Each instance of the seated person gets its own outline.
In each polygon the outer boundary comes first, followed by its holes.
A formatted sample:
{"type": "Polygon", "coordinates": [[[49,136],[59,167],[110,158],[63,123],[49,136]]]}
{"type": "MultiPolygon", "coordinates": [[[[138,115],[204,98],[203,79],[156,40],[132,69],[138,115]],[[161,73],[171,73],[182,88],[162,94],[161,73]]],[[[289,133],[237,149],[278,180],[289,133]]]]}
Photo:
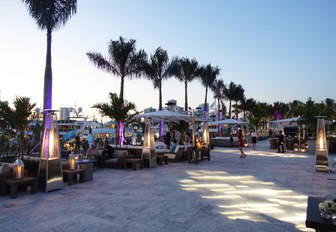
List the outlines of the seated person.
{"type": "Polygon", "coordinates": [[[171,146],[171,151],[174,152],[175,152],[176,148],[178,144],[176,139],[173,139],[173,142],[171,146]]]}
{"type": "Polygon", "coordinates": [[[109,145],[108,141],[106,141],[104,142],[104,146],[103,150],[102,155],[101,155],[104,160],[106,159],[110,159],[113,158],[113,154],[115,151],[113,147],[109,145]]]}
{"type": "Polygon", "coordinates": [[[93,142],[90,148],[87,150],[86,155],[88,159],[96,159],[99,155],[99,154],[96,142],[93,142]]]}
{"type": "Polygon", "coordinates": [[[97,166],[103,168],[104,166],[104,164],[105,160],[113,158],[113,154],[115,151],[112,146],[109,145],[108,141],[105,141],[104,143],[104,147],[102,153],[97,155],[96,157],[97,161],[97,166]]]}

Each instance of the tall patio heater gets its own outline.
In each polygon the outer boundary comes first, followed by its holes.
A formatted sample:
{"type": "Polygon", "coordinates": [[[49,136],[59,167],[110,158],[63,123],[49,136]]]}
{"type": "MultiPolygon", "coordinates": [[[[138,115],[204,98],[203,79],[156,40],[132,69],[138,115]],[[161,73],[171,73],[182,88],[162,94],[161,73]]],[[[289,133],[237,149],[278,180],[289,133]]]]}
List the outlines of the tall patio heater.
{"type": "Polygon", "coordinates": [[[148,158],[149,165],[149,168],[157,166],[156,165],[156,160],[154,144],[154,134],[151,130],[151,122],[152,122],[151,118],[148,118],[146,122],[146,125],[144,139],[143,150],[142,154],[145,160],[146,159],[148,158]]]}
{"type": "Polygon", "coordinates": [[[63,180],[62,166],[61,162],[60,147],[57,125],[57,117],[54,110],[44,110],[45,117],[45,121],[41,152],[39,165],[38,178],[38,186],[40,190],[46,193],[53,190],[61,189],[64,185],[63,180]]]}
{"type": "Polygon", "coordinates": [[[317,121],[316,140],[316,147],[315,151],[316,157],[316,168],[315,166],[316,171],[324,172],[328,172],[329,174],[330,170],[328,160],[328,153],[326,136],[325,127],[325,121],[324,123],[325,116],[317,116],[317,121]]]}

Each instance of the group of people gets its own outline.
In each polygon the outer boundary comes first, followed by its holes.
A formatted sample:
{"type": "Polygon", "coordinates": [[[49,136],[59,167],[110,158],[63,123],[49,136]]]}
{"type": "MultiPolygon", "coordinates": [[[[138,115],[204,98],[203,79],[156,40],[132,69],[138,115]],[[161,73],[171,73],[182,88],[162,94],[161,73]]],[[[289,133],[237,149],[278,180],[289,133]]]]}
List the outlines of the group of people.
{"type": "MultiPolygon", "coordinates": [[[[240,152],[240,158],[246,158],[246,155],[244,151],[243,152],[244,142],[244,137],[241,129],[239,127],[238,134],[238,148],[240,152]]],[[[279,131],[278,140],[278,153],[283,153],[285,152],[284,147],[285,136],[284,135],[282,132],[282,130],[279,131]]],[[[255,130],[253,129],[250,134],[251,136],[252,142],[252,146],[253,150],[256,150],[257,134],[255,130]]],[[[232,139],[232,136],[231,137],[232,139]]]]}
{"type": "Polygon", "coordinates": [[[177,145],[191,144],[192,143],[191,139],[192,141],[191,135],[189,131],[187,131],[179,136],[179,138],[177,138],[175,130],[172,128],[170,128],[168,132],[165,135],[163,139],[164,144],[166,145],[166,149],[173,151],[176,149],[177,145]]]}

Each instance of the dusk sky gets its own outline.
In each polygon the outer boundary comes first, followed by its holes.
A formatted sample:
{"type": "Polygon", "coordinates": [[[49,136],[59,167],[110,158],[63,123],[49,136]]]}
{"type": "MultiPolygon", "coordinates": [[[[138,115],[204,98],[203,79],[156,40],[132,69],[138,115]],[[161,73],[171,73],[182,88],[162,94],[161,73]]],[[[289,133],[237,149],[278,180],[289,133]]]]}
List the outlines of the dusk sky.
{"type": "MultiPolygon", "coordinates": [[[[167,1],[149,0],[102,0],[98,1],[79,0],[77,11],[63,27],[53,32],[52,45],[53,91],[53,108],[82,106],[84,115],[100,117],[97,111],[91,108],[93,104],[108,101],[108,92],[120,93],[120,79],[95,67],[87,58],[86,53],[90,51],[100,52],[103,56],[108,56],[108,41],[118,40],[119,36],[137,41],[137,49],[143,49],[151,55],[159,46],[165,49],[170,57],[176,56],[194,58],[202,65],[210,64],[221,69],[219,77],[228,85],[231,81],[244,87],[246,98],[252,98],[258,101],[271,103],[278,101],[287,103],[294,100],[300,100],[304,102],[310,97],[317,103],[327,98],[336,99],[336,0],[171,0],[167,1]]],[[[43,87],[46,51],[46,32],[39,29],[21,0],[0,0],[0,79],[0,98],[11,103],[16,96],[30,97],[41,108],[43,103],[43,87]]],[[[144,79],[126,80],[124,90],[126,99],[135,103],[139,111],[149,107],[158,108],[158,90],[154,89],[151,81],[144,79]]],[[[163,82],[163,103],[170,99],[176,99],[179,106],[184,106],[184,85],[173,78],[163,82]]],[[[204,102],[205,90],[200,81],[196,80],[188,86],[190,108],[194,108],[204,102]]],[[[213,93],[209,92],[208,102],[213,102],[213,93]]]]}

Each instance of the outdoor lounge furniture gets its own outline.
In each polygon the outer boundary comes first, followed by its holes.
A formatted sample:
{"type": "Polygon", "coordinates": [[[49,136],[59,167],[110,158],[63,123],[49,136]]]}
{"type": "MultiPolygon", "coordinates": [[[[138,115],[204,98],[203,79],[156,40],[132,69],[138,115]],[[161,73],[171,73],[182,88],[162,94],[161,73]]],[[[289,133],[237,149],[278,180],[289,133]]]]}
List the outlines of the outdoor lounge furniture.
{"type": "Polygon", "coordinates": [[[174,152],[170,152],[163,154],[168,157],[168,161],[171,162],[176,162],[180,161],[182,157],[185,150],[185,146],[183,145],[177,145],[175,150],[174,152]]]}
{"type": "Polygon", "coordinates": [[[78,168],[78,169],[71,170],[67,169],[63,170],[63,177],[67,177],[63,179],[67,179],[68,184],[70,187],[73,183],[73,181],[77,179],[77,176],[79,173],[80,177],[80,182],[85,182],[84,175],[84,171],[86,170],[82,169],[78,168]]]}
{"type": "Polygon", "coordinates": [[[115,150],[115,152],[113,154],[112,158],[108,159],[106,159],[103,163],[103,167],[106,168],[113,168],[120,169],[124,168],[124,161],[128,156],[128,151],[126,150],[115,150]]]}
{"type": "Polygon", "coordinates": [[[336,231],[336,225],[332,223],[334,222],[331,220],[326,220],[322,219],[320,213],[318,205],[320,202],[324,200],[324,198],[320,198],[311,196],[308,196],[307,205],[306,219],[305,223],[307,228],[312,228],[316,230],[317,231],[336,231]]]}
{"type": "Polygon", "coordinates": [[[20,179],[17,179],[13,177],[9,178],[4,178],[6,179],[1,180],[1,195],[6,195],[7,193],[7,186],[8,186],[10,191],[10,195],[11,199],[12,199],[16,198],[18,187],[22,186],[23,187],[26,189],[27,186],[30,186],[31,194],[35,194],[37,191],[37,179],[33,177],[30,177],[26,176],[20,179]]]}
{"type": "Polygon", "coordinates": [[[211,138],[211,145],[215,147],[217,146],[218,147],[235,147],[238,140],[238,138],[237,137],[233,137],[234,141],[232,142],[230,142],[230,137],[214,137],[216,138],[211,138]]]}
{"type": "Polygon", "coordinates": [[[127,168],[130,163],[134,171],[136,170],[138,165],[139,165],[140,169],[143,169],[143,161],[142,159],[134,158],[127,158],[129,159],[125,159],[124,162],[124,168],[127,168]]]}

